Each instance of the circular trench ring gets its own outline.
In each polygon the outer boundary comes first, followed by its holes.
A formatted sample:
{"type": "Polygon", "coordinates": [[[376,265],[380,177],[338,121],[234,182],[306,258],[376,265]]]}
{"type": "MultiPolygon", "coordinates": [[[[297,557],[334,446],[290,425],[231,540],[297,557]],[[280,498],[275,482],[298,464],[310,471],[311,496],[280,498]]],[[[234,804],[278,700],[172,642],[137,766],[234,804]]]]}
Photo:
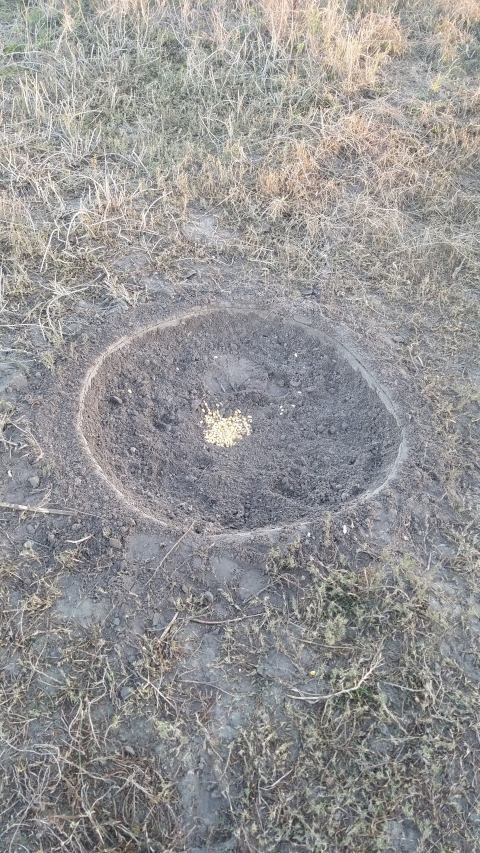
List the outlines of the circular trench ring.
{"type": "Polygon", "coordinates": [[[129,507],[160,524],[176,527],[194,519],[213,534],[254,534],[312,522],[329,510],[374,496],[392,479],[406,454],[406,442],[393,402],[360,360],[346,346],[311,325],[255,309],[207,308],[184,313],[120,338],[102,353],[88,370],[82,386],[76,426],[85,449],[97,472],[129,507]]]}

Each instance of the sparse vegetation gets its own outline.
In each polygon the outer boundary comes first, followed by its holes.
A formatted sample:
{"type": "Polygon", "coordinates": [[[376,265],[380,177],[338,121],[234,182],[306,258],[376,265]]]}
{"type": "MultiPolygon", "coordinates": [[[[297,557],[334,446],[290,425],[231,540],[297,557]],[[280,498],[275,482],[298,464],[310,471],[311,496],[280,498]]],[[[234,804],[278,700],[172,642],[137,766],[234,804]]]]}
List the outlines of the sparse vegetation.
{"type": "MultiPolygon", "coordinates": [[[[424,460],[415,475],[419,510],[399,496],[389,547],[372,545],[368,513],[352,514],[347,540],[342,517],[327,517],[316,539],[273,550],[264,560],[267,589],[246,599],[224,592],[222,619],[200,591],[179,589],[167,559],[154,592],[166,588],[177,614],[164,634],[147,629],[141,643],[128,625],[122,643],[112,634],[107,617],[95,629],[70,622],[55,609],[65,592],[65,577],[98,577],[113,558],[100,522],[79,533],[65,527],[62,543],[47,514],[38,520],[46,537],[32,536],[0,561],[0,848],[11,853],[171,853],[192,849],[182,780],[204,751],[214,767],[209,784],[222,805],[223,824],[212,828],[206,851],[472,853],[480,848],[478,656],[478,493],[480,212],[480,3],[476,0],[205,0],[39,0],[29,3],[0,1],[0,316],[10,354],[48,369],[73,356],[93,318],[152,299],[151,280],[187,293],[186,263],[211,275],[213,292],[234,294],[245,282],[275,297],[320,303],[325,315],[393,346],[400,376],[410,383],[424,460]],[[190,677],[182,661],[193,645],[190,628],[215,631],[223,660],[215,687],[190,677]],[[219,735],[213,712],[219,695],[241,720],[229,739],[219,735]],[[222,240],[192,237],[191,220],[210,216],[222,240]]],[[[0,451],[6,460],[28,453],[37,461],[42,454],[26,415],[0,401],[0,451]]],[[[1,504],[7,554],[10,511],[1,504]]],[[[144,594],[131,583],[129,601],[144,594]]]]}

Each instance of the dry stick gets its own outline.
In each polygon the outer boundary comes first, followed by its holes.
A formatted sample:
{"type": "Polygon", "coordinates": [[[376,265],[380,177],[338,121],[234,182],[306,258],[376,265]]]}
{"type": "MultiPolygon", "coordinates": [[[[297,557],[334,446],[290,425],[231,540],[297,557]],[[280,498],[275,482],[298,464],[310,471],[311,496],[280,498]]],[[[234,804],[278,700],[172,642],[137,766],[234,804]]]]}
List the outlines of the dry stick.
{"type": "Polygon", "coordinates": [[[245,605],[255,598],[259,597],[262,593],[266,591],[272,587],[272,583],[268,583],[265,587],[262,588],[257,592],[252,595],[248,598],[243,601],[244,606],[245,605]]]}
{"type": "Polygon", "coordinates": [[[353,687],[343,689],[339,691],[330,694],[322,695],[306,694],[296,688],[291,688],[299,694],[298,696],[287,694],[288,698],[307,701],[313,704],[319,701],[323,701],[338,697],[338,696],[354,692],[359,689],[362,685],[377,668],[381,665],[382,661],[381,654],[378,654],[374,659],[371,667],[353,687]]]}
{"type": "Polygon", "coordinates": [[[185,680],[181,679],[178,683],[182,685],[191,684],[204,686],[212,688],[218,690],[226,695],[234,697],[232,698],[237,698],[236,695],[222,688],[215,684],[209,682],[190,680],[185,680]]]}
{"type": "Polygon", "coordinates": [[[96,514],[84,511],[76,508],[58,509],[45,507],[38,505],[23,505],[4,502],[0,502],[0,508],[8,509],[16,511],[48,514],[57,515],[64,515],[68,516],[73,515],[82,515],[94,518],[101,518],[96,514]]]}
{"type": "Polygon", "coordinates": [[[286,778],[293,772],[293,768],[292,768],[284,774],[272,784],[264,788],[260,789],[266,791],[270,791],[272,790],[276,787],[286,778]]]}
{"type": "MultiPolygon", "coordinates": [[[[70,515],[78,513],[80,511],[73,509],[66,510],[58,509],[52,509],[40,506],[24,505],[4,502],[0,502],[0,508],[23,512],[25,511],[29,512],[38,513],[60,515],[70,515]]],[[[89,513],[81,513],[85,515],[89,513]]]]}
{"type": "Polygon", "coordinates": [[[388,681],[382,679],[382,683],[391,686],[395,687],[402,690],[414,693],[422,693],[425,691],[422,689],[417,689],[409,688],[409,687],[388,681]]]}
{"type": "Polygon", "coordinates": [[[164,556],[159,564],[155,569],[153,574],[147,583],[150,584],[155,578],[157,573],[161,568],[172,553],[179,545],[185,537],[189,534],[193,527],[196,521],[192,521],[192,522],[186,531],[182,535],[174,544],[164,556]]]}
{"type": "Polygon", "coordinates": [[[229,619],[217,621],[208,621],[193,617],[190,617],[189,621],[200,624],[209,625],[220,625],[235,622],[241,621],[245,619],[252,618],[265,615],[265,611],[257,614],[251,614],[229,619]]]}
{"type": "Polygon", "coordinates": [[[165,638],[167,634],[175,622],[178,617],[178,612],[176,612],[173,617],[168,624],[164,629],[158,639],[158,643],[162,643],[165,638]]]}
{"type": "Polygon", "coordinates": [[[163,699],[165,703],[172,707],[175,712],[177,711],[175,704],[154,684],[152,682],[149,677],[147,678],[140,673],[136,674],[145,684],[153,689],[157,697],[157,708],[158,706],[158,698],[159,696],[163,699]]]}

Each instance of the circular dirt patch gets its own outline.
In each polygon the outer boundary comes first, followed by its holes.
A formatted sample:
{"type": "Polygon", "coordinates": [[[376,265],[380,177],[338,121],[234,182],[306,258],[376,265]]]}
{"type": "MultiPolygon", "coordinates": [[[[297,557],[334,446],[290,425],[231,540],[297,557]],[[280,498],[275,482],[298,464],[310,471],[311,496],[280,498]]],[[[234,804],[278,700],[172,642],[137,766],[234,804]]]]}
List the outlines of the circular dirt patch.
{"type": "Polygon", "coordinates": [[[249,530],[307,520],[382,484],[395,464],[402,434],[384,396],[352,356],[311,327],[272,315],[251,311],[216,309],[178,317],[110,346],[89,372],[82,393],[79,428],[98,467],[111,484],[138,508],[159,519],[183,521],[188,518],[212,524],[214,529],[249,530]]]}

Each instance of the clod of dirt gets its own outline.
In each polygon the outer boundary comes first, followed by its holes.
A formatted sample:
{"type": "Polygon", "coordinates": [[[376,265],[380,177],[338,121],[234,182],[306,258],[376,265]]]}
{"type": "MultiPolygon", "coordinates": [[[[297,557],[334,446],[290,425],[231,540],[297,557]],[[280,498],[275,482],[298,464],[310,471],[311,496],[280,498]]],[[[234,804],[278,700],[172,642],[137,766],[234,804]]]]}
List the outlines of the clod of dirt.
{"type": "Polygon", "coordinates": [[[296,322],[252,311],[217,309],[171,320],[111,346],[89,373],[83,392],[79,426],[92,456],[106,478],[134,505],[159,518],[180,522],[194,518],[211,525],[213,530],[250,530],[308,519],[383,483],[395,461],[402,436],[398,424],[369,380],[314,329],[296,322]]]}

